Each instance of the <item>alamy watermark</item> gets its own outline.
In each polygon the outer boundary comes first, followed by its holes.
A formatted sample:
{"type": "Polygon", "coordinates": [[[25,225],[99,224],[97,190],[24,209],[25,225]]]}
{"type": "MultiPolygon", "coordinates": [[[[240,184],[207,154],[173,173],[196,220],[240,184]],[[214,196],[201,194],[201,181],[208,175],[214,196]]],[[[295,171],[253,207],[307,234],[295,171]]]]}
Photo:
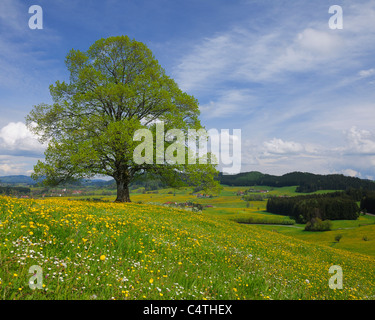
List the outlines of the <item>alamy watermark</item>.
{"type": "Polygon", "coordinates": [[[338,29],[343,29],[343,10],[341,6],[337,5],[333,5],[329,7],[328,13],[333,14],[330,18],[328,22],[329,28],[333,30],[338,29]]]}
{"type": "Polygon", "coordinates": [[[43,287],[43,271],[41,267],[37,265],[34,265],[29,268],[29,273],[33,275],[29,278],[29,280],[28,285],[29,283],[29,288],[33,290],[38,289],[42,289],[43,287]]]}
{"type": "Polygon", "coordinates": [[[41,6],[37,5],[31,5],[29,9],[29,14],[33,14],[29,19],[28,24],[29,28],[33,30],[38,29],[43,29],[43,11],[41,6]]]}
{"type": "Polygon", "coordinates": [[[234,129],[231,135],[229,129],[221,129],[220,132],[216,129],[211,129],[207,131],[203,129],[196,130],[191,128],[186,132],[180,129],[171,129],[165,132],[163,121],[156,123],[155,141],[152,131],[148,129],[140,129],[136,131],[133,137],[133,141],[142,141],[134,148],[133,157],[134,162],[140,165],[145,164],[205,164],[209,163],[220,166],[224,174],[235,174],[240,173],[241,167],[241,129],[234,129]]]}
{"type": "Polygon", "coordinates": [[[329,288],[332,289],[342,289],[343,287],[343,272],[341,267],[337,265],[334,265],[329,268],[329,272],[330,274],[334,274],[329,280],[329,288]]]}

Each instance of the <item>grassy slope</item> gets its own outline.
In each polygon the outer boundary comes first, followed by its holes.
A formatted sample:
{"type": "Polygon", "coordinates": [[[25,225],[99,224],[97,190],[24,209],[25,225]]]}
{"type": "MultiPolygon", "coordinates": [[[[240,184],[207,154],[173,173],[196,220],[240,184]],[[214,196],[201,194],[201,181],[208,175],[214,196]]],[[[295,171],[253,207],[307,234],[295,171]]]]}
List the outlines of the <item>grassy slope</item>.
{"type": "Polygon", "coordinates": [[[58,199],[46,200],[19,200],[0,197],[0,294],[3,299],[225,299],[374,299],[375,259],[369,256],[351,253],[294,239],[278,233],[267,231],[256,226],[242,225],[228,220],[225,216],[196,213],[157,206],[142,204],[91,203],[58,199]],[[344,289],[332,290],[328,288],[329,268],[332,264],[342,266],[344,277],[344,289]],[[43,269],[43,289],[31,290],[28,286],[28,267],[39,264],[43,269]]]}
{"type": "MultiPolygon", "coordinates": [[[[157,194],[152,194],[132,193],[132,200],[133,202],[141,201],[145,203],[155,202],[161,204],[169,201],[176,202],[184,202],[188,200],[200,203],[204,205],[211,205],[214,207],[205,208],[204,213],[229,219],[245,219],[249,217],[256,219],[268,221],[276,219],[279,220],[288,220],[288,217],[271,214],[265,211],[266,205],[266,201],[251,201],[248,208],[245,201],[235,194],[240,190],[244,191],[250,187],[234,187],[224,186],[224,187],[219,197],[204,199],[200,199],[193,195],[189,194],[191,190],[175,190],[171,189],[159,190],[157,194]]],[[[361,216],[357,221],[333,221],[333,230],[328,232],[321,233],[303,232],[304,225],[296,225],[291,227],[275,226],[259,226],[266,229],[279,232],[283,234],[295,237],[299,239],[351,251],[352,252],[365,254],[375,256],[375,248],[374,244],[375,238],[375,217],[367,216],[361,216]],[[338,244],[335,240],[335,236],[340,233],[343,237],[338,244]],[[368,242],[362,239],[367,236],[368,242]],[[368,226],[362,226],[366,224],[372,224],[368,226]]],[[[301,194],[295,192],[296,187],[289,187],[275,188],[264,186],[256,186],[251,189],[268,190],[270,194],[292,196],[301,194]]],[[[322,190],[315,193],[323,193],[332,192],[332,190],[322,190]]],[[[113,201],[114,197],[102,197],[101,198],[113,201]]],[[[87,198],[87,196],[77,198],[87,198]]]]}
{"type": "Polygon", "coordinates": [[[290,227],[276,226],[259,226],[267,230],[273,230],[292,237],[318,244],[332,247],[356,253],[360,253],[368,255],[375,256],[375,247],[374,243],[375,239],[375,218],[368,216],[360,216],[358,220],[354,221],[345,220],[341,221],[333,221],[333,228],[331,231],[321,232],[304,232],[304,225],[297,225],[291,228],[290,227]],[[338,242],[335,239],[337,235],[341,235],[342,237],[338,242]]]}

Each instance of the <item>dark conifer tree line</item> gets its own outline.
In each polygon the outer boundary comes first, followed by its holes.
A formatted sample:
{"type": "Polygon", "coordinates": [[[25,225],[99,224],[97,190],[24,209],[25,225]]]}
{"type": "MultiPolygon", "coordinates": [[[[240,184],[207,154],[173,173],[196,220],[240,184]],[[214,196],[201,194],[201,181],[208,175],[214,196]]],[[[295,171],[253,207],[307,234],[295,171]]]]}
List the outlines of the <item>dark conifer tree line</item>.
{"type": "Polygon", "coordinates": [[[365,212],[375,214],[375,192],[371,191],[367,191],[362,198],[360,204],[360,209],[365,212]]]}
{"type": "Polygon", "coordinates": [[[267,211],[271,213],[292,216],[298,223],[305,223],[312,220],[314,218],[318,218],[322,220],[354,220],[358,218],[359,214],[359,208],[355,199],[345,192],[335,192],[326,194],[289,197],[273,197],[268,200],[267,205],[267,211]]]}

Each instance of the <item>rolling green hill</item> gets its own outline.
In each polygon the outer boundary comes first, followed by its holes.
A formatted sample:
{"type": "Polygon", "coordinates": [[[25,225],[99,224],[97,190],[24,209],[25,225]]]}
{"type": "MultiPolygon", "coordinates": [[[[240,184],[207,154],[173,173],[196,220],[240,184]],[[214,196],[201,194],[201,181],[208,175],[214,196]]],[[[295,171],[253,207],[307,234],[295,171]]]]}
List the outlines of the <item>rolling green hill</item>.
{"type": "Polygon", "coordinates": [[[298,186],[296,191],[307,193],[322,190],[346,190],[347,188],[360,189],[375,190],[375,183],[374,181],[362,179],[354,177],[350,177],[339,174],[321,175],[303,172],[294,172],[285,174],[281,176],[270,175],[268,174],[263,174],[259,172],[249,172],[245,173],[241,173],[236,175],[227,175],[219,174],[219,180],[221,184],[232,186],[252,186],[256,185],[263,186],[281,187],[290,186],[298,186]]]}

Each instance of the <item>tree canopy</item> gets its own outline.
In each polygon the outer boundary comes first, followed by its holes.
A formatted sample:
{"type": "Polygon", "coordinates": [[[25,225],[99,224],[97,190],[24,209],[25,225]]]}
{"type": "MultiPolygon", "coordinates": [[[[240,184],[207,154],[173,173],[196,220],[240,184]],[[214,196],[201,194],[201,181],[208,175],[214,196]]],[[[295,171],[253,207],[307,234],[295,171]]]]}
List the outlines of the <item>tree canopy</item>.
{"type": "MultiPolygon", "coordinates": [[[[167,161],[157,161],[155,137],[158,123],[163,123],[163,134],[172,129],[177,129],[187,135],[190,129],[198,130],[203,128],[200,122],[198,102],[194,97],[182,91],[173,79],[168,76],[145,44],[130,39],[126,35],[97,40],[86,52],[72,49],[66,57],[66,64],[70,74],[70,82],[56,81],[50,88],[53,104],[42,103],[35,106],[26,119],[29,129],[39,136],[40,141],[48,143],[44,161],[39,161],[34,168],[33,178],[45,177],[45,184],[53,185],[78,179],[102,175],[114,177],[117,185],[117,202],[130,201],[128,186],[137,175],[147,172],[158,177],[174,188],[192,184],[201,185],[208,189],[218,187],[218,182],[214,179],[217,174],[215,166],[209,162],[192,164],[167,161]],[[138,129],[148,129],[153,135],[153,149],[152,160],[141,164],[134,160],[133,152],[140,143],[134,136],[138,129]]],[[[163,152],[174,143],[173,139],[162,144],[163,152]]],[[[183,148],[188,148],[185,142],[183,148]]]]}

